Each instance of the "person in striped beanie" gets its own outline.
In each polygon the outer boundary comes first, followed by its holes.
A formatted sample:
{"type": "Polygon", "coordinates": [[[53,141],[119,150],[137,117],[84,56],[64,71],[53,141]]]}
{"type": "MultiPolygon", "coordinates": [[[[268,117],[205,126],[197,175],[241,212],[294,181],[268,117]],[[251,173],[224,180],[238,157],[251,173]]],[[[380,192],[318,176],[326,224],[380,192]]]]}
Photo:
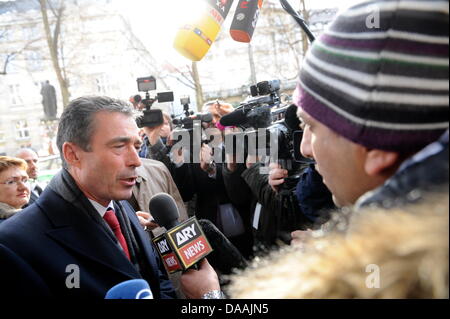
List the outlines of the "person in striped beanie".
{"type": "Polygon", "coordinates": [[[449,30],[449,2],[434,0],[389,0],[365,2],[352,7],[339,15],[326,31],[314,42],[303,63],[294,102],[299,106],[298,114],[303,123],[304,133],[301,149],[302,155],[315,159],[318,172],[322,175],[324,182],[333,194],[334,201],[339,206],[352,206],[363,194],[382,185],[394,175],[404,161],[437,139],[448,129],[449,91],[449,30]]]}

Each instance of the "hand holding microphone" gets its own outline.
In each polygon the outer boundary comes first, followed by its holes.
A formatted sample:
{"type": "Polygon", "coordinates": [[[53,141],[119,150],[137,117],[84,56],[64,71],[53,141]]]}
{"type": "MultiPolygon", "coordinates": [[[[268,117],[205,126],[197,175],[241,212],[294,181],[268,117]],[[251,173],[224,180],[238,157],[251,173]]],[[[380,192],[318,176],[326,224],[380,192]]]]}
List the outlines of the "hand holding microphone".
{"type": "Polygon", "coordinates": [[[198,264],[198,270],[188,269],[181,277],[180,281],[182,290],[185,295],[188,299],[200,299],[206,294],[212,291],[220,291],[220,286],[218,277],[216,273],[212,267],[209,263],[206,258],[201,260],[198,264]]]}

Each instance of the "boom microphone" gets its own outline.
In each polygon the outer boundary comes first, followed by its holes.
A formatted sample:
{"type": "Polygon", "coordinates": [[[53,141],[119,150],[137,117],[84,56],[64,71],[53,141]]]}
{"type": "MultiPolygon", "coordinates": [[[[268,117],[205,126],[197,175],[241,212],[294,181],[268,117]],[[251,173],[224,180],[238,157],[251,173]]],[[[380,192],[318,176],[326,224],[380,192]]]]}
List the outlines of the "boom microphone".
{"type": "Polygon", "coordinates": [[[104,299],[153,299],[153,295],[150,288],[148,282],[142,279],[136,279],[132,280],[129,280],[116,285],[110,289],[108,291],[104,299]]]}
{"type": "Polygon", "coordinates": [[[247,43],[251,41],[256,25],[259,16],[260,10],[262,6],[263,0],[239,0],[239,1],[230,29],[230,35],[235,41],[247,43]]]}
{"type": "Polygon", "coordinates": [[[199,222],[214,251],[208,256],[208,260],[212,267],[218,270],[223,274],[231,274],[233,269],[243,269],[247,266],[247,262],[239,251],[211,221],[202,218],[199,222]]]}
{"type": "Polygon", "coordinates": [[[174,41],[174,48],[185,57],[193,61],[200,61],[208,51],[215,40],[221,28],[223,22],[227,16],[232,4],[233,0],[200,0],[205,3],[205,7],[196,20],[186,24],[178,31],[174,41]]]}
{"type": "Polygon", "coordinates": [[[245,124],[247,121],[247,116],[248,110],[243,109],[239,109],[223,116],[219,121],[222,126],[237,126],[245,124]]]}

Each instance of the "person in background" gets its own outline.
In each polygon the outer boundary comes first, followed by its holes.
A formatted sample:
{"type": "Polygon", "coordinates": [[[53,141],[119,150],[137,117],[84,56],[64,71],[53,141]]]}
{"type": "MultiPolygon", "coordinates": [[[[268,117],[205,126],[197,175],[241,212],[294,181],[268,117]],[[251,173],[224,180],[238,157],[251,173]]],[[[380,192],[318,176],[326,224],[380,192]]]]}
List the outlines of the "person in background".
{"type": "Polygon", "coordinates": [[[170,141],[170,136],[173,129],[172,119],[171,119],[170,115],[165,112],[163,112],[164,123],[159,126],[155,127],[143,127],[144,136],[143,139],[143,144],[138,156],[142,158],[147,158],[160,161],[164,163],[170,170],[171,168],[170,158],[169,155],[170,145],[168,144],[170,141]]]}
{"type": "Polygon", "coordinates": [[[205,123],[204,129],[208,129],[208,133],[215,138],[210,143],[201,145],[199,157],[201,163],[186,163],[182,161],[176,165],[173,176],[184,201],[195,200],[195,216],[199,219],[207,219],[214,223],[218,228],[239,250],[245,258],[251,258],[253,238],[251,230],[250,201],[246,193],[242,192],[242,187],[245,183],[239,173],[226,173],[225,168],[225,151],[222,152],[221,162],[214,161],[213,151],[223,149],[224,128],[220,127],[219,121],[222,116],[235,110],[232,105],[221,101],[211,101],[204,104],[203,111],[211,114],[213,119],[210,123],[205,123]]]}
{"type": "Polygon", "coordinates": [[[30,198],[30,192],[28,185],[27,165],[25,161],[21,159],[4,156],[0,156],[0,223],[16,214],[16,213],[21,211],[23,206],[27,204],[30,198]]]}
{"type": "Polygon", "coordinates": [[[27,173],[30,180],[30,199],[28,205],[33,204],[39,197],[42,194],[43,190],[41,186],[37,182],[39,172],[38,161],[39,163],[39,158],[36,152],[29,148],[23,148],[18,151],[15,156],[16,158],[20,158],[26,161],[28,166],[27,173]]]}

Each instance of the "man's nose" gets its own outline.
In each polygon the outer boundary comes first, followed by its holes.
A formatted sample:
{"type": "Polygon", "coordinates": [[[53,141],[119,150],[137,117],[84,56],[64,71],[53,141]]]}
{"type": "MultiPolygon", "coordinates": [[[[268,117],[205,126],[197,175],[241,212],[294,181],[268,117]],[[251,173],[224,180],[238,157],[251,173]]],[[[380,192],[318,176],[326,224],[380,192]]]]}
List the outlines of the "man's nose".
{"type": "Polygon", "coordinates": [[[137,167],[141,166],[141,160],[138,152],[133,146],[132,149],[129,153],[128,161],[127,164],[128,166],[137,167]]]}
{"type": "Polygon", "coordinates": [[[311,133],[308,127],[307,127],[304,129],[302,141],[300,146],[300,150],[302,154],[305,158],[313,158],[313,156],[311,144],[311,133]]]}

